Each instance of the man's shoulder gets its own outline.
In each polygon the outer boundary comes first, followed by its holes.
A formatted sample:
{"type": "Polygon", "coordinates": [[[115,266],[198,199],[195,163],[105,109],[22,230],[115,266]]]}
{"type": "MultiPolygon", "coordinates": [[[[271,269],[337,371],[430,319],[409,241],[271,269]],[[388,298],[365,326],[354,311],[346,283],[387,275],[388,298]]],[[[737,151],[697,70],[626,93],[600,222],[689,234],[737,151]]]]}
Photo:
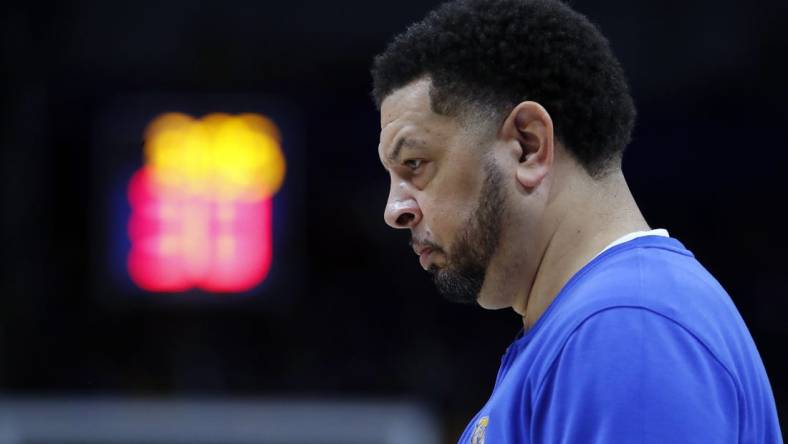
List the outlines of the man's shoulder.
{"type": "Polygon", "coordinates": [[[590,435],[641,438],[646,435],[658,442],[668,442],[671,436],[708,436],[713,442],[729,442],[739,436],[753,436],[752,442],[774,442],[764,436],[779,435],[773,398],[763,365],[743,320],[725,291],[694,257],[675,240],[639,239],[607,251],[582,270],[569,282],[534,328],[518,341],[520,352],[507,379],[522,381],[534,411],[543,412],[533,419],[532,427],[546,434],[536,441],[547,442],[567,441],[553,438],[571,436],[573,442],[590,435]]]}
{"type": "Polygon", "coordinates": [[[730,297],[712,275],[676,239],[654,238],[642,238],[619,246],[598,257],[571,280],[557,297],[540,333],[546,341],[555,344],[565,343],[585,322],[586,328],[593,326],[599,330],[596,334],[614,337],[621,334],[616,321],[625,322],[634,316],[652,319],[663,328],[675,330],[678,338],[696,341],[727,365],[735,358],[730,355],[731,348],[740,349],[739,345],[750,346],[752,340],[746,327],[730,297]],[[594,317],[594,322],[587,322],[594,317]]]}
{"type": "Polygon", "coordinates": [[[744,322],[730,297],[712,275],[675,239],[649,239],[645,238],[624,244],[601,255],[575,276],[556,299],[556,306],[543,326],[542,339],[554,345],[552,356],[544,356],[550,361],[556,358],[568,341],[579,332],[602,340],[606,337],[621,341],[627,325],[642,328],[652,344],[668,339],[675,344],[684,343],[707,351],[709,356],[734,373],[739,369],[743,371],[741,363],[758,358],[755,346],[744,322]]]}
{"type": "Polygon", "coordinates": [[[695,259],[694,255],[675,239],[650,236],[634,240],[616,247],[599,256],[582,270],[565,286],[558,298],[565,314],[571,313],[582,318],[600,310],[616,307],[637,307],[647,309],[673,320],[679,324],[692,323],[695,317],[705,317],[708,312],[716,313],[715,319],[720,319],[719,315],[729,315],[738,314],[728,294],[714,277],[695,259]]]}

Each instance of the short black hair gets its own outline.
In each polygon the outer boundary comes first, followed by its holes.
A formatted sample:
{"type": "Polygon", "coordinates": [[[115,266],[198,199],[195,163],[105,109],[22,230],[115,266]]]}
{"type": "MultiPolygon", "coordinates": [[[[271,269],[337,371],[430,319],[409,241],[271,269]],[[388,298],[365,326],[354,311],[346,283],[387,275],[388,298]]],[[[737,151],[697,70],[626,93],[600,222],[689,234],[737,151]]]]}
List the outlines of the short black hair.
{"type": "Polygon", "coordinates": [[[431,107],[436,113],[458,116],[469,105],[505,115],[520,102],[530,100],[540,103],[550,114],[553,120],[556,136],[593,177],[601,176],[614,165],[619,165],[624,149],[630,140],[636,112],[622,67],[611,51],[607,40],[587,18],[558,0],[455,0],[441,5],[395,38],[382,53],[375,58],[372,71],[374,85],[373,97],[378,108],[389,94],[417,79],[428,77],[432,80],[431,107]]]}

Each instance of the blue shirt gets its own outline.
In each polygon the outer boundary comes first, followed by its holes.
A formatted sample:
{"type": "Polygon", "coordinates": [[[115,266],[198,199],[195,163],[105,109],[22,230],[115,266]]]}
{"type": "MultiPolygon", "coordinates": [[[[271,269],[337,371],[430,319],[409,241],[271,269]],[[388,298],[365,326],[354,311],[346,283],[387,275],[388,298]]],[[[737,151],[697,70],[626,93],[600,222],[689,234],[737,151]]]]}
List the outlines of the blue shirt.
{"type": "Polygon", "coordinates": [[[474,417],[459,440],[461,444],[540,443],[782,443],[773,395],[761,358],[741,316],[726,292],[681,243],[672,238],[645,236],[616,246],[602,253],[572,277],[534,326],[511,344],[504,355],[492,395],[480,412],[474,417]]]}

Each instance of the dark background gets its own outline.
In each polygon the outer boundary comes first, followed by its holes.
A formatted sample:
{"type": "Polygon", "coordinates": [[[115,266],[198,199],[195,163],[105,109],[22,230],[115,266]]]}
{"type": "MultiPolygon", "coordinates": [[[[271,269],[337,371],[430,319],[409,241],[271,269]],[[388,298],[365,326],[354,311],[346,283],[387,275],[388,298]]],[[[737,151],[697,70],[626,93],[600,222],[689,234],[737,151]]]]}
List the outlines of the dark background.
{"type": "MultiPolygon", "coordinates": [[[[436,2],[404,1],[379,3],[358,1],[66,2],[2,6],[0,20],[2,55],[2,118],[0,288],[0,390],[7,395],[278,396],[370,397],[421,400],[441,418],[449,443],[490,393],[502,352],[520,328],[520,319],[510,310],[491,312],[441,301],[407,245],[408,234],[386,228],[382,216],[389,181],[377,158],[378,115],[369,98],[371,60],[392,36],[423,16],[436,2]],[[145,297],[131,303],[107,303],[129,297],[121,289],[114,292],[102,262],[108,246],[100,224],[110,191],[96,173],[112,174],[111,158],[95,136],[107,131],[108,110],[152,96],[173,98],[170,106],[224,96],[231,113],[257,96],[264,111],[274,102],[291,111],[284,137],[298,159],[288,172],[290,216],[277,229],[290,233],[291,258],[276,290],[217,303],[162,304],[145,297]]],[[[601,26],[627,71],[640,116],[625,162],[625,173],[650,225],[667,229],[690,248],[731,294],[760,350],[783,418],[788,410],[786,299],[785,181],[788,113],[786,3],[781,1],[576,1],[571,4],[601,26]]]]}

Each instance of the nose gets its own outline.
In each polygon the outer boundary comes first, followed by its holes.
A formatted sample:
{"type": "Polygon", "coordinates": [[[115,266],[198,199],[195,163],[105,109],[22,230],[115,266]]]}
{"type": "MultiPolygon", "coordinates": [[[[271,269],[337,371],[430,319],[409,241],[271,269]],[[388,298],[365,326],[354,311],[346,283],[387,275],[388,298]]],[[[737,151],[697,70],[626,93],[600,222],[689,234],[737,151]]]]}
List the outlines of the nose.
{"type": "Polygon", "coordinates": [[[415,199],[410,196],[399,195],[392,190],[389,197],[384,213],[384,218],[387,224],[393,228],[397,228],[401,229],[414,227],[419,223],[422,217],[421,211],[415,199]]]}

